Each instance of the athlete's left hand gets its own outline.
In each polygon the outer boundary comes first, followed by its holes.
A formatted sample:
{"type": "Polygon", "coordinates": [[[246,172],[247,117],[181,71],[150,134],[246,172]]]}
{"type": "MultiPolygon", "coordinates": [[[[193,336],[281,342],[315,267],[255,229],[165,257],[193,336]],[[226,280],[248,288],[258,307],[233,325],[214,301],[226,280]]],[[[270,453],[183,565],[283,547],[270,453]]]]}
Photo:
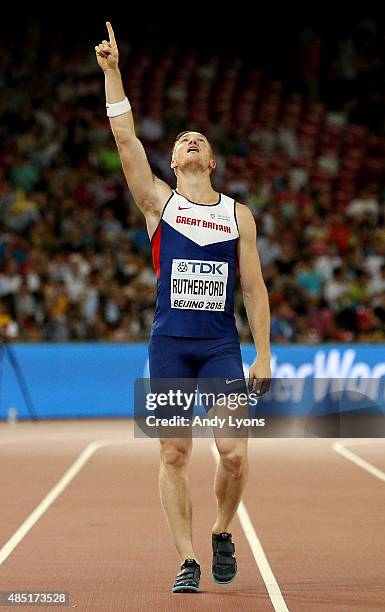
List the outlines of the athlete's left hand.
{"type": "Polygon", "coordinates": [[[250,393],[253,392],[260,396],[268,392],[270,388],[271,380],[271,376],[270,357],[268,358],[257,357],[257,358],[250,367],[249,374],[249,382],[248,384],[250,393]]]}

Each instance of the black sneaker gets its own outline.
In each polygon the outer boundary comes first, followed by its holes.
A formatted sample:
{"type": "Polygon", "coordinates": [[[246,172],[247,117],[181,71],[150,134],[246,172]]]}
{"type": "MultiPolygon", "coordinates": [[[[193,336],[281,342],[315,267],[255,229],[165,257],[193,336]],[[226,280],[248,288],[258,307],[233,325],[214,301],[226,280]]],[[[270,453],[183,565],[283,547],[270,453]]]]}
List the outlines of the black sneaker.
{"type": "Polygon", "coordinates": [[[199,583],[201,574],[200,565],[193,559],[186,559],[181,566],[181,570],[176,576],[174,584],[172,588],[172,592],[186,592],[188,593],[199,592],[199,583]]]}
{"type": "Polygon", "coordinates": [[[237,572],[237,565],[235,555],[235,548],[231,539],[232,537],[230,533],[221,533],[217,535],[212,534],[212,548],[213,552],[212,571],[212,577],[214,581],[220,584],[227,584],[233,581],[237,572]]]}

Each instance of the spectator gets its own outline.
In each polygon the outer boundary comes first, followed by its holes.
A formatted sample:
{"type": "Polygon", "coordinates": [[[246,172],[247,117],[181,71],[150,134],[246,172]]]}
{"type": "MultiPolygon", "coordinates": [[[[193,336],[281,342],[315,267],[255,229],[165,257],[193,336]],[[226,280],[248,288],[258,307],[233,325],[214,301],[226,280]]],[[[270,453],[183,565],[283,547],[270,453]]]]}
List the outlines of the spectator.
{"type": "Polygon", "coordinates": [[[334,270],[334,273],[332,278],[326,282],[325,293],[326,300],[333,309],[338,309],[343,304],[350,303],[352,292],[352,283],[343,268],[339,267],[334,270]]]}
{"type": "Polygon", "coordinates": [[[271,341],[283,344],[291,343],[296,341],[295,313],[287,304],[283,303],[277,308],[272,308],[271,327],[271,341]]]}
{"type": "Polygon", "coordinates": [[[5,304],[0,302],[0,336],[2,336],[9,341],[13,340],[17,340],[19,335],[19,328],[17,322],[13,320],[6,307],[5,304]]]}
{"type": "Polygon", "coordinates": [[[358,217],[363,216],[366,212],[375,218],[379,211],[379,204],[377,200],[371,195],[367,189],[363,189],[359,192],[358,196],[351,201],[347,208],[347,215],[353,217],[358,217]]]}

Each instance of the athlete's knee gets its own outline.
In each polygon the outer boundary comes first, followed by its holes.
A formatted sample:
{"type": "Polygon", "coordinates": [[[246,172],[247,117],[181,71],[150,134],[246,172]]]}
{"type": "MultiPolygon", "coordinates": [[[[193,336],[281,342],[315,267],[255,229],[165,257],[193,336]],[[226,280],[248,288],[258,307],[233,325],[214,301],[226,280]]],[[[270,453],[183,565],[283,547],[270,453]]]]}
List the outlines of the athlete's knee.
{"type": "Polygon", "coordinates": [[[187,445],[179,443],[172,443],[170,440],[165,442],[161,442],[161,448],[160,452],[161,460],[162,464],[167,467],[183,467],[187,465],[191,452],[191,448],[187,445]]]}
{"type": "Polygon", "coordinates": [[[239,478],[244,474],[247,464],[247,456],[244,448],[242,447],[228,448],[219,448],[219,451],[221,462],[224,468],[231,473],[234,477],[239,478]]]}

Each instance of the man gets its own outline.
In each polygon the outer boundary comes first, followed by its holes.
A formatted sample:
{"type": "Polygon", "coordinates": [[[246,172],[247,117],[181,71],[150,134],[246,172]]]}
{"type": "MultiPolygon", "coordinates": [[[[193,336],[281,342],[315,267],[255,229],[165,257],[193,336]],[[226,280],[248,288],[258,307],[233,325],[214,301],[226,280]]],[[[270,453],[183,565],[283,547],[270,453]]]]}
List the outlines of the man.
{"type": "MultiPolygon", "coordinates": [[[[143,146],[136,136],[131,108],[124,91],[118,65],[118,50],[112,26],[107,22],[109,38],[95,47],[97,60],[105,76],[107,111],[129,189],[145,218],[152,247],[154,267],[158,278],[157,306],[149,348],[150,378],[212,379],[222,377],[230,388],[238,381],[244,381],[239,342],[233,311],[233,288],[238,264],[246,312],[259,355],[250,368],[250,379],[257,383],[259,392],[263,393],[268,387],[270,377],[269,314],[267,291],[263,280],[257,251],[255,222],[249,208],[212,189],[210,176],[216,165],[211,146],[206,137],[199,132],[187,131],[177,137],[172,154],[171,164],[177,179],[176,191],[152,174],[143,146]]],[[[192,545],[191,502],[186,470],[192,446],[192,437],[168,438],[161,438],[160,490],[162,503],[174,541],[182,562],[172,590],[176,592],[195,592],[199,590],[200,568],[192,545]]],[[[212,575],[215,581],[224,584],[234,579],[237,569],[232,538],[228,528],[241,499],[247,475],[247,436],[230,438],[215,438],[220,458],[215,479],[215,492],[217,499],[217,516],[212,529],[213,564],[212,575]]]]}

